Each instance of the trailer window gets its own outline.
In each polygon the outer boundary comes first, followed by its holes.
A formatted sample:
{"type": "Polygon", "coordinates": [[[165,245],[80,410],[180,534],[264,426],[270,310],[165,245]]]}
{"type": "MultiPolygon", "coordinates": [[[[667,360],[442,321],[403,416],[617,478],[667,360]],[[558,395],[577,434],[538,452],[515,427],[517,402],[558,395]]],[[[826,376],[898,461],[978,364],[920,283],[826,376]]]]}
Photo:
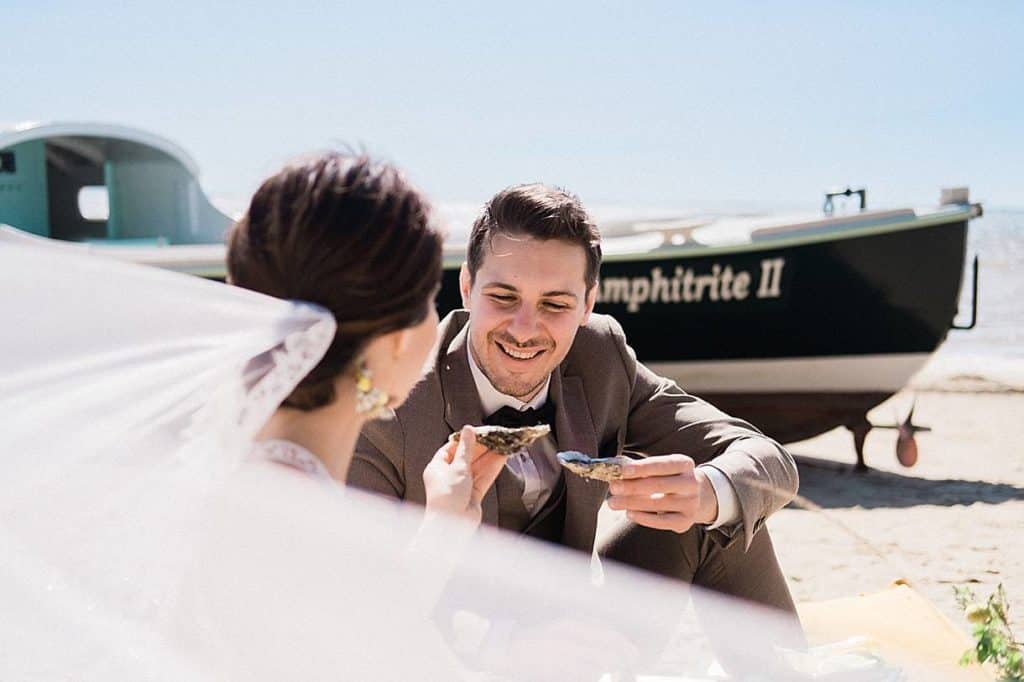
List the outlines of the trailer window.
{"type": "Polygon", "coordinates": [[[5,152],[0,152],[0,173],[8,173],[12,174],[16,172],[16,166],[15,155],[13,151],[7,151],[5,152]]]}
{"type": "Polygon", "coordinates": [[[79,212],[84,219],[90,221],[107,221],[109,218],[109,197],[106,185],[98,186],[85,186],[80,189],[78,195],[78,206],[79,212]]]}

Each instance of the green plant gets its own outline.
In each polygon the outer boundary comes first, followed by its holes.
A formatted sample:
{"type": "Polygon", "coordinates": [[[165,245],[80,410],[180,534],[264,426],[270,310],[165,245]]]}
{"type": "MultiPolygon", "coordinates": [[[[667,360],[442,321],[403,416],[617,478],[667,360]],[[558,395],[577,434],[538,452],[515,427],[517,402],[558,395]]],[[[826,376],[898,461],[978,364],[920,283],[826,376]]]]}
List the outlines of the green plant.
{"type": "Polygon", "coordinates": [[[1022,643],[1015,640],[1009,626],[1007,617],[1008,605],[1003,585],[999,584],[994,593],[988,597],[987,602],[978,602],[971,588],[964,586],[954,586],[957,602],[964,611],[966,619],[972,624],[972,633],[977,644],[964,653],[960,661],[961,665],[990,662],[997,668],[1001,676],[1001,680],[1013,682],[1024,682],[1024,652],[1022,652],[1022,643]]]}

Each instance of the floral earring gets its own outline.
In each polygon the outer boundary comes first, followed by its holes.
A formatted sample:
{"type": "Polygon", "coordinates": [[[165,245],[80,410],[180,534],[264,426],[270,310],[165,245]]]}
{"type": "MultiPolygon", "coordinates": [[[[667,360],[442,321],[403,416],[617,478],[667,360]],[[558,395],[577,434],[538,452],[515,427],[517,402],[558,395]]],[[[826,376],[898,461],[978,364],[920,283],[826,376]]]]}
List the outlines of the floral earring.
{"type": "Polygon", "coordinates": [[[390,398],[386,392],[373,386],[372,373],[365,361],[362,361],[356,371],[356,413],[374,418],[379,417],[385,410],[390,398]]]}

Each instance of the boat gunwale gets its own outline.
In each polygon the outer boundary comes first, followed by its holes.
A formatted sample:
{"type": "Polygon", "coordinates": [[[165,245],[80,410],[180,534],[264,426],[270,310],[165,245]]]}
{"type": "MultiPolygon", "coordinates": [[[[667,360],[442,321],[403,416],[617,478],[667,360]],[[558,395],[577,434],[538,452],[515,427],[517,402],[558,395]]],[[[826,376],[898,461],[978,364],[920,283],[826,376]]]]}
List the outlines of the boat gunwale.
{"type": "MultiPolygon", "coordinates": [[[[974,219],[980,216],[977,204],[957,205],[956,210],[940,210],[924,216],[915,215],[910,219],[829,231],[816,228],[814,232],[787,237],[774,237],[756,241],[746,241],[734,244],[715,246],[689,245],[666,245],[644,251],[631,251],[603,255],[602,262],[625,262],[725,255],[755,251],[763,251],[856,238],[937,226],[974,219]]],[[[464,256],[445,255],[444,268],[460,267],[464,256]]]]}

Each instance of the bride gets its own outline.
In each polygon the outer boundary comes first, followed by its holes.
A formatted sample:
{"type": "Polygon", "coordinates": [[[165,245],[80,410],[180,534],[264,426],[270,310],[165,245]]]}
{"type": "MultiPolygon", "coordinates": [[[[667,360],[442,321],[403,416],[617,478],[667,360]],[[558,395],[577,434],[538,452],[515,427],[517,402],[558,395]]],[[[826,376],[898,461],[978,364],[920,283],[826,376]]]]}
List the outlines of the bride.
{"type": "MultiPolygon", "coordinates": [[[[301,378],[256,436],[253,454],[303,470],[308,475],[344,481],[362,423],[400,405],[420,375],[435,339],[438,320],[434,299],[440,283],[443,236],[435,226],[427,200],[392,166],[363,157],[329,153],[289,165],[263,183],[254,196],[248,210],[229,233],[227,259],[229,283],[278,298],[317,304],[333,317],[335,332],[319,362],[301,378]]],[[[504,464],[503,458],[476,445],[470,428],[458,446],[442,447],[426,475],[428,512],[447,511],[479,521],[481,499],[504,464]]]]}
{"type": "Polygon", "coordinates": [[[81,679],[193,676],[315,679],[319,677],[381,678],[443,658],[434,642],[428,655],[388,661],[369,636],[408,630],[424,641],[426,613],[470,529],[480,522],[480,501],[505,461],[477,444],[469,427],[458,443],[442,447],[424,476],[429,498],[425,522],[342,486],[360,427],[400,404],[419,377],[438,325],[433,300],[440,282],[442,238],[426,200],[394,167],[359,156],[329,153],[292,163],[263,183],[229,236],[228,259],[231,287],[79,254],[71,247],[14,243],[3,245],[3,309],[16,333],[6,334],[0,368],[0,451],[9,482],[0,498],[0,562],[9,641],[23,642],[22,658],[3,657],[3,679],[37,677],[44,670],[81,679]],[[396,610],[386,603],[407,582],[417,596],[396,610]],[[413,562],[422,569],[409,580],[413,562]]]}

